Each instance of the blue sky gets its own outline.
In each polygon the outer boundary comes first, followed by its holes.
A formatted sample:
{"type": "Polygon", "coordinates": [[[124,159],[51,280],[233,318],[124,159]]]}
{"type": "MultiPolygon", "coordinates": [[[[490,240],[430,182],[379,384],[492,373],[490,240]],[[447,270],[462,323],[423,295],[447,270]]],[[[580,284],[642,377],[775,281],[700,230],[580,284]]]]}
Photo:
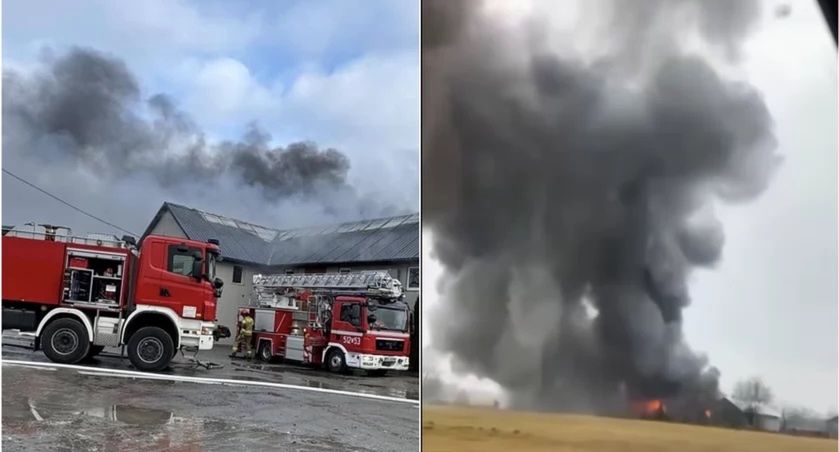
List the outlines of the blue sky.
{"type": "MultiPolygon", "coordinates": [[[[3,69],[25,74],[39,70],[44,52],[60,55],[73,46],[88,47],[122,59],[139,81],[144,99],[161,92],[171,96],[178,107],[190,115],[211,140],[238,139],[252,121],[270,133],[276,146],[305,139],[342,150],[352,160],[349,181],[363,193],[418,210],[419,77],[418,30],[418,3],[414,1],[248,1],[169,1],[117,2],[102,0],[74,2],[36,0],[3,2],[3,69]]],[[[178,201],[164,191],[143,204],[141,213],[125,212],[126,222],[139,225],[148,221],[164,198],[178,201]]],[[[279,222],[279,216],[231,202],[226,213],[264,222],[279,222]]],[[[21,174],[59,191],[64,187],[43,169],[33,173],[24,159],[15,162],[21,174]]],[[[5,201],[13,195],[4,193],[4,222],[41,216],[34,208],[8,206],[5,201]]],[[[208,201],[187,197],[180,201],[207,208],[208,201]]],[[[96,198],[105,210],[120,211],[105,198],[96,198]]],[[[3,188],[24,197],[12,183],[4,180],[3,188]]],[[[88,224],[80,218],[80,227],[88,224]]]]}

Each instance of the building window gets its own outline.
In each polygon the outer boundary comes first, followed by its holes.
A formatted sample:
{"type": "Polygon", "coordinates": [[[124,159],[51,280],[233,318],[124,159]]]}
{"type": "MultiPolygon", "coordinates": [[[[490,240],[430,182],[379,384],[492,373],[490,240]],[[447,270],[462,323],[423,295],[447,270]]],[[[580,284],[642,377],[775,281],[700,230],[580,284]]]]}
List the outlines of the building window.
{"type": "Polygon", "coordinates": [[[408,279],[407,290],[420,290],[420,271],[419,267],[410,267],[408,270],[408,279]]]}
{"type": "Polygon", "coordinates": [[[234,283],[241,284],[242,282],[242,275],[243,269],[241,266],[235,265],[233,267],[233,271],[232,282],[234,283]]]}
{"type": "Polygon", "coordinates": [[[286,269],[285,272],[286,275],[293,275],[295,273],[293,269],[286,269]]]}
{"type": "Polygon", "coordinates": [[[193,276],[193,270],[194,262],[198,259],[200,259],[201,251],[195,248],[187,248],[182,245],[170,245],[168,248],[169,257],[167,270],[170,272],[186,276],[193,276]]]}
{"type": "Polygon", "coordinates": [[[339,271],[340,274],[346,274],[351,272],[351,269],[349,268],[340,268],[339,271]]]}

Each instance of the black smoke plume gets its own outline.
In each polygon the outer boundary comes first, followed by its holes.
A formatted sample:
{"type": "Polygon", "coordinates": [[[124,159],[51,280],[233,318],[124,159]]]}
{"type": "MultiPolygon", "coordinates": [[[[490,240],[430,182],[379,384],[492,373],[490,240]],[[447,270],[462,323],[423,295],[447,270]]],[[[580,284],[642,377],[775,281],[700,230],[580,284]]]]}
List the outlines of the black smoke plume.
{"type": "Polygon", "coordinates": [[[731,64],[739,58],[739,41],[753,24],[759,8],[751,1],[699,1],[579,2],[600,9],[576,30],[597,33],[594,46],[586,54],[552,51],[545,41],[544,24],[535,19],[525,25],[521,43],[483,11],[481,3],[425,0],[422,12],[423,154],[423,219],[433,232],[434,252],[445,268],[441,307],[430,319],[433,347],[452,355],[454,369],[494,379],[510,393],[514,404],[530,408],[599,411],[623,409],[627,400],[662,398],[703,399],[717,396],[718,372],[684,342],[681,326],[683,311],[691,302],[687,281],[692,269],[719,261],[725,236],[713,213],[714,202],[750,200],[764,190],[778,161],[770,116],[759,94],[747,84],[726,79],[705,59],[680,47],[682,37],[692,35],[731,64]]]}
{"type": "Polygon", "coordinates": [[[311,142],[297,142],[284,147],[270,146],[271,137],[254,125],[241,140],[210,143],[201,129],[165,95],[158,94],[144,100],[137,80],[122,61],[112,56],[88,49],[76,48],[58,57],[48,57],[42,70],[29,74],[7,71],[3,73],[4,152],[27,155],[44,160],[88,168],[101,177],[114,179],[141,171],[150,174],[165,188],[198,183],[211,188],[220,177],[232,177],[242,184],[257,188],[268,202],[291,198],[322,200],[328,204],[330,198],[344,205],[374,206],[379,211],[362,213],[368,215],[386,212],[389,208],[362,201],[347,180],[350,162],[346,155],[334,149],[323,149],[311,142]]]}

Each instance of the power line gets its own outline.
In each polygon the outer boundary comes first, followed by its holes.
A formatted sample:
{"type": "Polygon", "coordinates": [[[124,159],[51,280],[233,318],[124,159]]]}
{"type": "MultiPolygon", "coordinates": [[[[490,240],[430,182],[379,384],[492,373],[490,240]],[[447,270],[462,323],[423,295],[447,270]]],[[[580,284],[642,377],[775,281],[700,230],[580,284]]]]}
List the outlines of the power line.
{"type": "Polygon", "coordinates": [[[34,184],[11,172],[4,168],[1,170],[10,176],[27,185],[56,200],[73,209],[87,216],[121,231],[134,236],[138,235],[134,233],[98,217],[50,193],[34,184]]]}

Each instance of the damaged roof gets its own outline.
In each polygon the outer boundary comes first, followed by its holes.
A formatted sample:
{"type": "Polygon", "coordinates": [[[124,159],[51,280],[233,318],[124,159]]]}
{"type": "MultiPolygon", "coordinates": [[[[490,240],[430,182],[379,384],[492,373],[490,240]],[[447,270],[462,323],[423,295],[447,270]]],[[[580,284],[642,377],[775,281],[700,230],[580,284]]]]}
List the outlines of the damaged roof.
{"type": "Polygon", "coordinates": [[[258,225],[172,203],[165,202],[146,230],[144,236],[150,233],[167,211],[171,214],[188,239],[203,241],[219,239],[224,259],[252,264],[272,266],[399,261],[419,260],[419,214],[414,214],[344,223],[332,225],[282,230],[258,225]]]}

